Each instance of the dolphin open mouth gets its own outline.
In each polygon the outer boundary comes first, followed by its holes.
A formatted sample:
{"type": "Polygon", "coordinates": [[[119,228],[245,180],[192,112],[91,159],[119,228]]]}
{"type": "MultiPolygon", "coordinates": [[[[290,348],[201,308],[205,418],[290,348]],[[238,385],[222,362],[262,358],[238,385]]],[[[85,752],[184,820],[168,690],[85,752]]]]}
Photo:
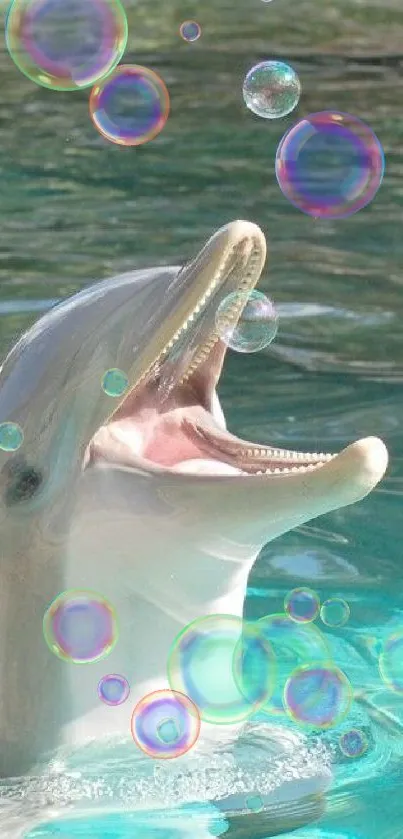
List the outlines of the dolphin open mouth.
{"type": "MultiPolygon", "coordinates": [[[[337,456],[329,453],[308,453],[279,448],[239,439],[228,431],[217,397],[216,392],[227,349],[217,331],[215,318],[218,306],[229,293],[251,291],[259,280],[266,256],[266,240],[260,228],[253,223],[237,221],[218,231],[194,260],[179,271],[177,280],[183,284],[184,298],[191,288],[193,299],[180,324],[175,320],[176,331],[167,322],[164,334],[149,352],[148,363],[127,396],[91,441],[88,456],[90,462],[105,460],[150,472],[163,471],[192,474],[219,475],[263,475],[274,479],[318,470],[337,456]]],[[[235,327],[245,304],[245,294],[240,296],[228,315],[228,322],[235,327]]]]}

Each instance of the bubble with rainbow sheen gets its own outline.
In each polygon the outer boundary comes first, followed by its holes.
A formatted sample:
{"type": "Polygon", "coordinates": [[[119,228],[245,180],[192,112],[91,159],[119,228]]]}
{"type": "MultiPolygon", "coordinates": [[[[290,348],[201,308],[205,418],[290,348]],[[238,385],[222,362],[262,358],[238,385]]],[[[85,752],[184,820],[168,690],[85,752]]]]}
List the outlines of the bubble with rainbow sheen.
{"type": "Polygon", "coordinates": [[[268,346],[274,339],[277,333],[279,319],[278,314],[271,300],[261,292],[254,290],[247,292],[233,292],[226,296],[219,305],[216,313],[215,322],[217,331],[222,341],[233,350],[242,353],[249,353],[258,351],[268,346]]]}
{"type": "Polygon", "coordinates": [[[74,90],[88,87],[113,70],[122,57],[127,44],[128,28],[126,15],[120,0],[65,0],[12,0],[6,20],[6,43],[11,57],[21,72],[38,85],[55,90],[74,90]]]}
{"type": "Polygon", "coordinates": [[[106,79],[94,86],[91,92],[89,107],[91,119],[95,127],[102,136],[113,143],[126,146],[138,146],[150,141],[158,135],[164,127],[168,118],[170,107],[170,99],[168,91],[162,79],[152,69],[139,65],[119,65],[106,79]]]}
{"type": "Polygon", "coordinates": [[[270,715],[286,717],[286,712],[283,701],[284,687],[288,678],[297,667],[308,664],[313,661],[321,662],[325,665],[331,661],[331,654],[325,637],[313,623],[299,623],[293,620],[285,613],[277,613],[263,617],[254,624],[257,630],[269,641],[274,653],[276,661],[276,681],[274,690],[267,703],[262,707],[262,711],[270,715]]]}
{"type": "Polygon", "coordinates": [[[111,368],[105,372],[102,382],[102,388],[107,395],[114,397],[120,397],[125,393],[129,385],[128,377],[124,372],[117,368],[111,368]]]}
{"type": "Polygon", "coordinates": [[[43,621],[43,632],[45,640],[49,648],[56,656],[65,661],[79,664],[97,661],[109,655],[115,645],[118,638],[118,625],[115,611],[111,603],[102,595],[90,590],[79,590],[71,589],[63,592],[57,596],[46,611],[43,621]]]}
{"type": "Polygon", "coordinates": [[[11,422],[4,422],[0,424],[0,450],[11,452],[17,451],[22,445],[24,438],[23,430],[17,423],[11,422]]]}
{"type": "Polygon", "coordinates": [[[335,628],[343,626],[346,624],[350,616],[350,608],[347,602],[341,598],[330,598],[323,602],[320,611],[320,616],[323,623],[328,626],[335,628]]]}
{"type": "Polygon", "coordinates": [[[320,607],[320,600],[316,592],[306,587],[300,587],[294,589],[287,594],[284,601],[284,608],[289,617],[294,621],[302,623],[314,621],[318,614],[320,607]]]}
{"type": "Polygon", "coordinates": [[[339,741],[339,746],[342,753],[349,758],[359,758],[367,751],[368,743],[366,736],[361,730],[353,728],[341,734],[339,741]]]}
{"type": "Polygon", "coordinates": [[[382,650],[379,656],[379,666],[380,676],[388,688],[399,694],[403,694],[403,628],[394,631],[383,643],[382,650]]]}
{"type": "Polygon", "coordinates": [[[243,82],[243,96],[246,106],[254,113],[262,118],[271,119],[281,118],[293,111],[299,102],[301,91],[301,85],[298,75],[288,64],[275,60],[261,62],[249,70],[243,82]]]}
{"type": "Polygon", "coordinates": [[[325,729],[336,726],[346,715],[349,711],[353,696],[352,687],[346,675],[334,665],[308,664],[297,668],[292,672],[284,687],[284,706],[289,717],[299,725],[310,728],[325,729]]]}
{"type": "Polygon", "coordinates": [[[275,166],[277,181],[284,195],[296,208],[313,217],[324,219],[339,219],[347,217],[360,210],[372,201],[382,182],[384,171],[384,154],[381,144],[372,129],[365,123],[350,114],[329,110],[308,115],[290,128],[283,137],[277,149],[275,166]]]}
{"type": "Polygon", "coordinates": [[[128,698],[130,693],[130,687],[126,678],[119,674],[107,674],[100,679],[97,690],[100,700],[106,704],[112,706],[122,705],[128,698]]]}
{"type": "Polygon", "coordinates": [[[181,691],[191,698],[198,708],[201,719],[207,722],[218,724],[229,724],[245,720],[267,702],[274,688],[276,672],[276,664],[270,642],[256,630],[255,625],[230,614],[215,614],[198,619],[188,625],[179,633],[171,647],[168,657],[167,670],[169,683],[172,689],[181,691]]]}
{"type": "Polygon", "coordinates": [[[199,39],[201,35],[201,27],[197,21],[191,20],[186,20],[181,24],[179,32],[184,41],[191,43],[199,39]]]}
{"type": "Polygon", "coordinates": [[[153,758],[166,759],[173,759],[186,753],[194,746],[199,736],[201,723],[198,709],[189,697],[179,691],[166,689],[155,691],[143,697],[133,710],[131,721],[131,729],[133,738],[138,747],[146,754],[153,758]]]}

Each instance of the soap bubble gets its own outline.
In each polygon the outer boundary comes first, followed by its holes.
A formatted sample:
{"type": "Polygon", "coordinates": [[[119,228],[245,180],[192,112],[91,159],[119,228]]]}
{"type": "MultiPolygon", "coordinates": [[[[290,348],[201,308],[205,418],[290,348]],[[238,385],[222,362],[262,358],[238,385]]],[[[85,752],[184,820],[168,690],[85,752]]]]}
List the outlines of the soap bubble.
{"type": "Polygon", "coordinates": [[[88,87],[113,70],[121,58],[126,47],[128,31],[126,15],[120,0],[65,0],[13,0],[9,8],[6,24],[6,42],[10,55],[20,71],[37,84],[54,90],[73,90],[88,87]]]}
{"type": "Polygon", "coordinates": [[[72,589],[65,591],[58,595],[46,611],[43,621],[43,631],[45,640],[51,651],[62,660],[79,664],[97,661],[109,655],[116,643],[118,636],[118,629],[116,616],[112,605],[103,596],[92,591],[72,589]]]}
{"type": "Polygon", "coordinates": [[[198,739],[200,728],[200,716],[197,708],[190,698],[180,692],[166,689],[156,691],[145,696],[134,708],[131,721],[131,728],[133,739],[141,750],[151,757],[162,759],[172,759],[184,754],[192,748],[198,739]]]}
{"type": "Polygon", "coordinates": [[[346,217],[360,210],[373,199],[382,182],[384,170],[384,154],[381,144],[370,127],[352,115],[333,111],[324,111],[309,115],[290,128],[281,140],[276,153],[276,174],[279,185],[285,197],[301,211],[316,218],[325,218],[337,219],[346,217]]]}
{"type": "Polygon", "coordinates": [[[299,101],[301,90],[300,82],[297,73],[288,65],[279,61],[264,61],[251,68],[245,78],[243,85],[243,97],[246,105],[254,114],[267,119],[274,119],[283,117],[293,111],[299,101]]]}
{"type": "Polygon", "coordinates": [[[344,718],[349,711],[353,695],[351,684],[344,673],[333,665],[328,666],[308,664],[300,667],[293,671],[286,683],[284,690],[284,705],[288,714],[296,723],[315,728],[326,729],[336,725],[344,718]]]}
{"type": "Polygon", "coordinates": [[[363,732],[357,729],[350,729],[350,730],[342,734],[339,739],[339,745],[342,752],[346,757],[353,758],[361,757],[366,751],[368,747],[368,742],[363,732]]]}
{"type": "Polygon", "coordinates": [[[188,42],[193,42],[199,39],[201,32],[201,28],[199,24],[195,21],[191,20],[187,20],[182,23],[180,27],[180,34],[183,39],[188,42]]]}
{"type": "Polygon", "coordinates": [[[102,388],[107,395],[115,397],[119,397],[123,395],[127,389],[129,385],[128,377],[125,373],[117,368],[113,368],[105,372],[102,382],[102,388]]]}
{"type": "Polygon", "coordinates": [[[98,684],[98,696],[106,705],[116,706],[124,703],[128,698],[130,691],[130,687],[128,682],[125,677],[118,674],[108,674],[101,678],[98,684]]]}
{"type": "Polygon", "coordinates": [[[394,691],[398,693],[403,693],[403,630],[395,630],[384,642],[382,651],[379,657],[379,669],[381,677],[387,686],[394,691]]]}
{"type": "Polygon", "coordinates": [[[162,79],[151,69],[138,65],[120,65],[105,79],[94,87],[91,92],[89,105],[90,115],[94,125],[101,135],[113,143],[128,146],[138,146],[152,140],[161,132],[168,118],[170,106],[169,93],[162,79]]]}
{"type": "Polygon", "coordinates": [[[291,620],[289,616],[283,613],[265,616],[255,623],[256,628],[270,643],[273,649],[277,666],[277,674],[275,690],[262,710],[268,714],[285,716],[283,697],[285,683],[295,669],[301,665],[306,665],[313,661],[328,663],[331,659],[330,651],[324,636],[313,623],[299,623],[291,620]]]}
{"type": "Polygon", "coordinates": [[[275,338],[278,328],[278,315],[273,304],[267,296],[256,290],[246,292],[234,292],[226,296],[219,305],[216,314],[215,323],[217,332],[222,341],[233,350],[244,353],[251,353],[267,347],[275,338]],[[235,321],[239,313],[239,320],[235,321]]]}
{"type": "Polygon", "coordinates": [[[13,452],[19,449],[23,442],[24,436],[22,430],[18,424],[11,422],[4,422],[0,424],[0,450],[8,452],[13,452]]]}
{"type": "Polygon", "coordinates": [[[264,803],[262,797],[259,795],[251,795],[246,800],[246,805],[247,809],[253,812],[257,813],[262,811],[264,807],[264,803]]]}
{"type": "Polygon", "coordinates": [[[286,595],[284,602],[284,607],[285,611],[293,621],[304,623],[314,621],[319,612],[320,602],[318,595],[313,590],[303,587],[293,589],[286,595]]]}
{"type": "Polygon", "coordinates": [[[323,603],[320,612],[320,617],[325,625],[336,628],[345,625],[349,618],[350,614],[350,609],[348,603],[341,598],[330,598],[323,603]]]}
{"type": "Polygon", "coordinates": [[[180,690],[190,697],[197,706],[202,720],[218,724],[228,724],[245,720],[267,701],[273,690],[275,677],[275,661],[270,643],[258,631],[255,624],[245,622],[239,617],[226,614],[216,614],[198,619],[186,626],[176,638],[169,653],[167,666],[169,683],[173,690],[180,690]]]}

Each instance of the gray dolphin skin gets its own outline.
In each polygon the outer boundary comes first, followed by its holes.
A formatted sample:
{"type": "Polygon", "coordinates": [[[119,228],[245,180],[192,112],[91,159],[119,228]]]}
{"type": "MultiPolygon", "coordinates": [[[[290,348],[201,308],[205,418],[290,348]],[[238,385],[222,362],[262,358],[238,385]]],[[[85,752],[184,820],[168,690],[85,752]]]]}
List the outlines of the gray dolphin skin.
{"type": "MultiPolygon", "coordinates": [[[[131,749],[130,718],[135,703],[148,692],[167,686],[166,661],[173,640],[185,624],[203,615],[225,613],[242,616],[248,574],[261,548],[276,537],[312,518],[363,499],[381,479],[387,466],[387,451],[381,439],[371,437],[354,442],[337,455],[305,454],[240,440],[228,432],[216,392],[226,350],[215,329],[217,305],[231,292],[252,289],[258,281],[266,258],[266,239],[258,226],[237,220],[220,229],[186,267],[155,268],[127,273],[92,285],[49,311],[20,338],[5,360],[0,373],[0,422],[18,422],[25,436],[17,452],[0,451],[0,774],[7,778],[29,773],[60,748],[113,737],[126,738],[131,749]],[[120,639],[107,659],[79,666],[59,660],[44,642],[42,623],[45,611],[60,592],[72,588],[98,591],[113,603],[119,619],[120,639]],[[112,709],[98,700],[97,685],[104,673],[124,673],[131,686],[130,701],[112,709]],[[130,383],[126,395],[114,399],[101,388],[105,372],[113,367],[125,372],[130,383]]],[[[289,783],[291,800],[315,797],[329,782],[320,777],[306,787],[289,783]]],[[[202,724],[201,743],[238,735],[232,727],[202,724]]],[[[253,814],[253,836],[282,831],[280,821],[271,826],[269,814],[253,814]]],[[[235,836],[243,831],[239,815],[231,824],[235,836]]],[[[241,307],[229,312],[230,323],[236,323],[241,307]]],[[[305,805],[296,824],[310,820],[305,805]]],[[[278,806],[286,807],[284,794],[278,806]]]]}

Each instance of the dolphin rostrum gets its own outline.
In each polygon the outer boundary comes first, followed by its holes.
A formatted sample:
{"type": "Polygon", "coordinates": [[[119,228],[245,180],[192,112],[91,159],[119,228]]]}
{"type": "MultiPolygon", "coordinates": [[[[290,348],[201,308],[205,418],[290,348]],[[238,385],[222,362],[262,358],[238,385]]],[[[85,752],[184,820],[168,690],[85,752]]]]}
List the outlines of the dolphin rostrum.
{"type": "MultiPolygon", "coordinates": [[[[354,442],[337,455],[305,454],[241,440],[228,432],[216,391],[226,350],[214,327],[217,306],[230,292],[251,290],[258,281],[267,255],[264,233],[253,223],[238,220],[220,229],[186,267],[157,268],[126,273],[91,286],[51,309],[20,338],[5,360],[0,375],[0,422],[17,422],[25,437],[17,452],[0,451],[1,490],[0,509],[0,638],[0,771],[3,777],[23,775],[59,748],[115,735],[130,738],[130,718],[135,702],[150,691],[166,686],[166,659],[173,640],[186,623],[207,614],[224,613],[242,616],[248,574],[261,548],[272,539],[313,518],[364,498],[383,476],[387,465],[387,451],[381,439],[371,437],[354,442]],[[71,588],[97,590],[112,602],[120,619],[120,639],[107,660],[78,666],[60,661],[43,642],[42,621],[47,607],[60,592],[71,588]],[[112,709],[99,702],[96,686],[105,672],[125,674],[131,685],[131,701],[112,709]],[[101,387],[103,375],[111,367],[124,371],[130,385],[120,400],[107,395],[101,387]]],[[[235,323],[241,311],[236,305],[228,317],[235,323]]],[[[226,726],[215,727],[214,737],[222,736],[226,726]]],[[[300,794],[316,792],[312,785],[300,794]]]]}

